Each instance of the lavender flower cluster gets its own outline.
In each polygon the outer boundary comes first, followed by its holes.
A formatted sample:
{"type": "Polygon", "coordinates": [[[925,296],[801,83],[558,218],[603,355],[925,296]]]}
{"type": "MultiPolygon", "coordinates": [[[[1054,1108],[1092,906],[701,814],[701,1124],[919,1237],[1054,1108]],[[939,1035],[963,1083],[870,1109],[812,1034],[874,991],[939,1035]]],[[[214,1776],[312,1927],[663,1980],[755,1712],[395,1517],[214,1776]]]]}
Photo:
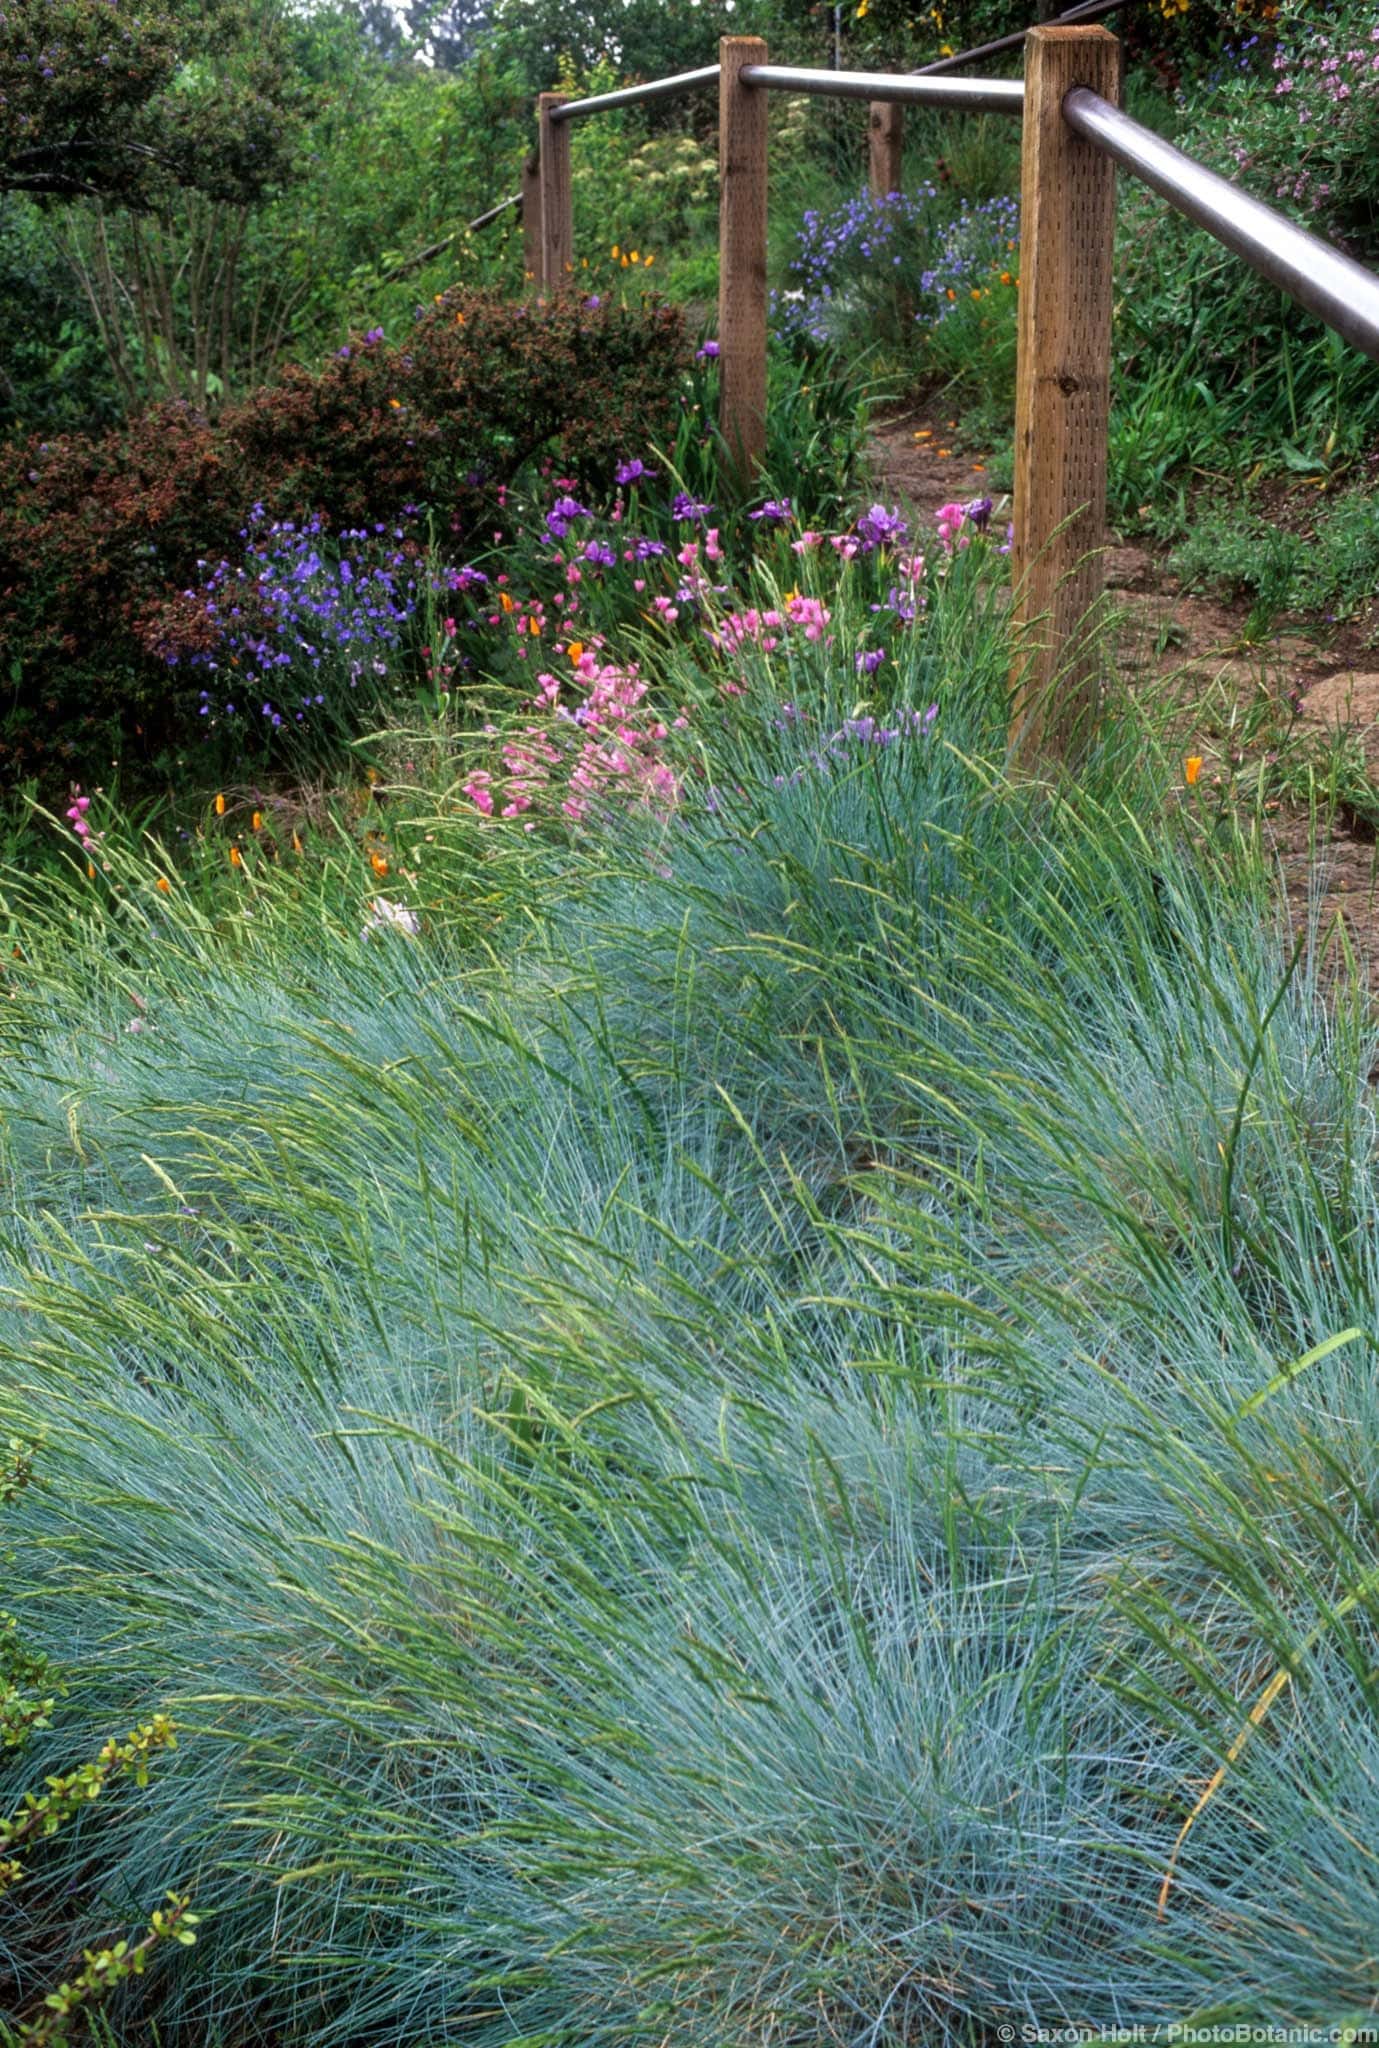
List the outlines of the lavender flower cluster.
{"type": "Polygon", "coordinates": [[[939,232],[933,264],[920,275],[919,292],[923,302],[914,317],[929,330],[949,316],[966,299],[989,288],[992,277],[1012,276],[1018,268],[1020,213],[1018,199],[1000,195],[974,205],[963,199],[958,213],[939,232]]]}
{"type": "Polygon", "coordinates": [[[200,586],[183,594],[196,606],[212,643],[190,654],[188,665],[208,671],[219,680],[200,691],[200,715],[212,723],[221,718],[257,721],[267,730],[306,725],[332,685],[355,690],[364,681],[382,679],[418,603],[419,593],[404,527],[380,524],[328,535],[320,518],[244,528],[245,553],[239,562],[204,563],[200,586]]]}
{"type": "Polygon", "coordinates": [[[794,282],[787,290],[771,294],[771,316],[778,339],[823,345],[836,339],[861,294],[871,293],[915,263],[918,246],[929,225],[928,203],[936,197],[936,187],[923,183],[909,193],[893,192],[882,197],[865,190],[830,212],[805,211],[797,240],[797,253],[787,268],[794,282]]]}

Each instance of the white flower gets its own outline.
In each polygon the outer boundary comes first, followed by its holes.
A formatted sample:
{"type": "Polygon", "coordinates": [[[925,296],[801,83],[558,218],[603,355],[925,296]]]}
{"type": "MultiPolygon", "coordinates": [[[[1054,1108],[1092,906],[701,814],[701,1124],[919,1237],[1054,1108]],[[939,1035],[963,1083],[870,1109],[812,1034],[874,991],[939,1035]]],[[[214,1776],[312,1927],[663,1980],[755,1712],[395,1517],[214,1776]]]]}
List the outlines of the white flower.
{"type": "Polygon", "coordinates": [[[368,919],[361,932],[361,939],[366,942],[373,933],[387,929],[399,931],[409,937],[416,937],[420,931],[420,921],[416,913],[407,906],[381,896],[370,900],[368,919]]]}

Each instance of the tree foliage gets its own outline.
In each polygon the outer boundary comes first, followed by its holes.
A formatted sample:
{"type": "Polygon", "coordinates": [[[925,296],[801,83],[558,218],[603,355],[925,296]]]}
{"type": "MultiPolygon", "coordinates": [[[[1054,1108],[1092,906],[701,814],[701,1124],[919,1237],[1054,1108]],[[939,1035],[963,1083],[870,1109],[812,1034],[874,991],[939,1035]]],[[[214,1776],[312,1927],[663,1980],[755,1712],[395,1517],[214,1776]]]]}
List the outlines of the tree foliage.
{"type": "Polygon", "coordinates": [[[290,29],[275,0],[154,0],[135,14],[121,0],[6,0],[0,15],[0,189],[57,198],[99,197],[138,209],[150,209],[171,189],[193,187],[217,202],[252,203],[291,176],[308,92],[292,67],[290,29]]]}

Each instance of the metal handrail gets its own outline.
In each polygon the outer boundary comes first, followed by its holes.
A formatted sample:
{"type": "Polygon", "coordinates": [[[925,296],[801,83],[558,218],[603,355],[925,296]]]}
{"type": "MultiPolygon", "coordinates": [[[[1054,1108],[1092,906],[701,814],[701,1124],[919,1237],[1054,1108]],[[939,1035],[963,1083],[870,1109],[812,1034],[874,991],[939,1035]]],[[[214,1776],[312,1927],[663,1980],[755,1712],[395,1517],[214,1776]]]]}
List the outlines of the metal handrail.
{"type": "Polygon", "coordinates": [[[1062,111],[1069,126],[1226,246],[1258,272],[1332,327],[1349,343],[1379,362],[1379,276],[1200,164],[1087,88],[1075,87],[1065,97],[1062,111]]]}
{"type": "Polygon", "coordinates": [[[473,232],[489,224],[514,207],[522,205],[522,194],[518,192],[503,200],[468,224],[468,231],[473,232]]]}
{"type": "Polygon", "coordinates": [[[933,79],[915,75],[806,69],[765,64],[744,66],[738,75],[745,84],[795,93],[862,99],[867,101],[944,106],[975,112],[1021,113],[1024,104],[1024,83],[1020,80],[933,79]]]}
{"type": "Polygon", "coordinates": [[[617,108],[639,104],[651,100],[676,96],[718,83],[721,67],[716,64],[684,73],[672,75],[647,83],[564,103],[550,109],[551,122],[560,123],[617,108]]]}
{"type": "MultiPolygon", "coordinates": [[[[1030,31],[1026,28],[919,67],[911,76],[937,76],[962,69],[966,65],[1022,47],[1030,31]]],[[[1070,26],[1087,25],[1130,4],[1130,0],[1080,0],[1080,4],[1069,8],[1050,22],[1031,26],[1070,26]]]]}

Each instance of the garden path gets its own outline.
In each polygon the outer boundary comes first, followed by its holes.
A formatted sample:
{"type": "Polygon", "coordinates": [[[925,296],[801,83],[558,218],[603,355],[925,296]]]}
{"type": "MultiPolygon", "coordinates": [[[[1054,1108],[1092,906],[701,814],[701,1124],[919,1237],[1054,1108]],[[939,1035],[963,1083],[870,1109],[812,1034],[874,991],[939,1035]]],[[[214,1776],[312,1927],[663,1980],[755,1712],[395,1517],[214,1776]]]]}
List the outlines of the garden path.
{"type": "MultiPolygon", "coordinates": [[[[1183,707],[1183,752],[1204,755],[1203,781],[1249,778],[1263,767],[1280,795],[1269,814],[1272,846],[1297,927],[1319,878],[1321,928],[1332,931],[1340,918],[1379,996],[1379,637],[1372,620],[1366,629],[1289,617],[1274,622],[1261,638],[1249,638],[1249,606],[1185,592],[1168,568],[1165,549],[1127,543],[1113,534],[1106,561],[1107,585],[1115,606],[1120,667],[1137,686],[1168,690],[1183,707]],[[1327,761],[1344,764],[1342,799],[1329,826],[1314,830],[1304,795],[1309,761],[1321,772],[1327,761]]],[[[902,500],[929,526],[939,505],[991,493],[1002,508],[988,459],[962,443],[957,423],[930,408],[889,418],[874,433],[869,453],[875,489],[889,502],[902,500]]]]}

